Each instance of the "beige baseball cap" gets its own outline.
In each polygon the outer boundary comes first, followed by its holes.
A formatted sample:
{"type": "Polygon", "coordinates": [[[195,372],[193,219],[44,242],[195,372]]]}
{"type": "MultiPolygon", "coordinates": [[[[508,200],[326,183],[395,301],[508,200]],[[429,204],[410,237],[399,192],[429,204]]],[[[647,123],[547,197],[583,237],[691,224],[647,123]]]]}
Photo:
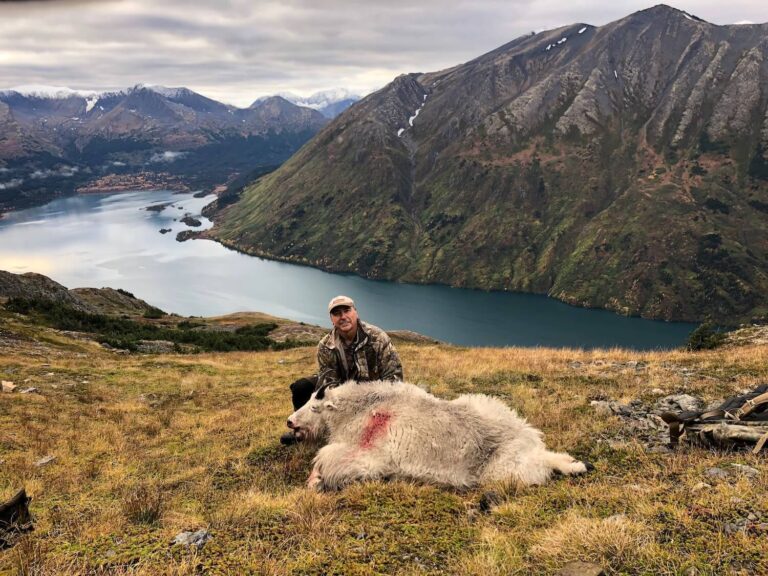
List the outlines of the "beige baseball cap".
{"type": "Polygon", "coordinates": [[[338,295],[331,300],[328,305],[328,311],[329,313],[335,308],[339,306],[344,306],[355,307],[355,304],[353,300],[347,296],[342,295],[338,295]]]}

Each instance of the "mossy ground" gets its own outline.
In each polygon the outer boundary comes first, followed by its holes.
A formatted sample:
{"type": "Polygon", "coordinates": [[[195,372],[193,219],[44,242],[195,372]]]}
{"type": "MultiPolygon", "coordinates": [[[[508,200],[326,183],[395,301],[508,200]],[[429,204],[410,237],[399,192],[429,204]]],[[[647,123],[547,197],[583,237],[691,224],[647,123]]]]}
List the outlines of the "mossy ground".
{"type": "Polygon", "coordinates": [[[699,352],[636,353],[619,350],[481,349],[405,344],[399,347],[408,379],[447,399],[468,391],[497,394],[545,432],[548,446],[594,462],[596,471],[584,477],[555,479],[546,486],[521,489],[510,486],[489,487],[502,496],[488,513],[478,506],[487,488],[460,492],[400,482],[359,484],[336,493],[314,495],[303,488],[313,454],[307,446],[284,448],[277,442],[291,408],[287,384],[314,369],[314,351],[311,347],[253,353],[239,352],[191,355],[121,355],[24,321],[0,309],[0,378],[39,389],[39,394],[0,394],[0,500],[25,485],[36,520],[35,530],[0,555],[0,574],[476,574],[555,574],[570,560],[599,562],[611,574],[768,574],[764,534],[753,528],[731,533],[724,526],[753,512],[768,519],[766,457],[689,448],[673,454],[654,453],[636,441],[611,441],[622,429],[619,419],[595,414],[588,402],[593,398],[653,399],[652,390],[683,391],[715,399],[764,382],[768,376],[768,345],[699,352]],[[178,531],[207,528],[214,538],[197,552],[170,545],[178,531]],[[760,475],[712,479],[705,470],[715,466],[727,469],[735,463],[753,466],[760,475]],[[57,459],[43,468],[34,463],[48,454],[57,459]]]}

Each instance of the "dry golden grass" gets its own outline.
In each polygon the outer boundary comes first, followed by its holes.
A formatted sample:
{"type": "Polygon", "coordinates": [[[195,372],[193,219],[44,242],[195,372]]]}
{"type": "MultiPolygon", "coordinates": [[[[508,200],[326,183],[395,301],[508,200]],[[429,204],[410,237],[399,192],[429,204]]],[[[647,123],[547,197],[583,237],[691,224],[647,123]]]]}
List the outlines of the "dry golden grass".
{"type": "Polygon", "coordinates": [[[572,559],[599,562],[611,574],[768,574],[764,534],[752,528],[728,533],[724,526],[754,513],[768,523],[768,470],[763,457],[690,448],[671,454],[652,453],[636,440],[612,441],[623,429],[616,417],[596,415],[588,403],[595,398],[654,400],[656,387],[670,393],[686,391],[712,400],[764,382],[768,373],[768,346],[755,346],[700,353],[467,348],[402,344],[400,350],[408,379],[447,399],[468,391],[496,394],[545,431],[548,445],[594,462],[597,471],[585,477],[557,479],[542,488],[495,487],[502,499],[488,514],[478,510],[483,490],[459,492],[399,482],[357,485],[335,494],[310,494],[303,488],[313,454],[307,446],[284,448],[277,441],[291,408],[287,385],[315,368],[312,347],[277,352],[147,356],[120,355],[48,330],[28,326],[1,310],[0,378],[40,389],[38,394],[0,394],[0,500],[24,485],[31,497],[37,528],[0,555],[0,574],[136,574],[141,575],[232,574],[555,574],[572,559]],[[170,545],[177,532],[206,527],[214,537],[199,552],[170,545]],[[714,466],[729,469],[734,462],[759,469],[758,478],[711,479],[704,472],[714,466]],[[34,463],[49,454],[57,460],[41,468],[34,463]]]}

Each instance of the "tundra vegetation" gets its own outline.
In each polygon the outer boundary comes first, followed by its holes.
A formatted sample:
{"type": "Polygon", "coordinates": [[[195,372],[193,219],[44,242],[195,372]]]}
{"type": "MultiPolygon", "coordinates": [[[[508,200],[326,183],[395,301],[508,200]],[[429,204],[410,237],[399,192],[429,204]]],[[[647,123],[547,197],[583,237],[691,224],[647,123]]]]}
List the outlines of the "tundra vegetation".
{"type": "MultiPolygon", "coordinates": [[[[206,326],[203,322],[196,324],[188,320],[159,324],[142,322],[126,317],[117,318],[102,314],[96,314],[80,311],[61,303],[43,299],[10,298],[6,304],[7,310],[24,314],[36,321],[45,323],[57,329],[89,333],[99,342],[117,348],[136,351],[143,341],[161,341],[173,343],[174,351],[181,352],[284,349],[301,344],[301,342],[289,341],[277,342],[267,335],[278,327],[276,323],[245,324],[230,330],[195,330],[206,326]]],[[[143,314],[144,319],[161,319],[167,316],[162,310],[150,305],[143,314]]]]}
{"type": "MultiPolygon", "coordinates": [[[[317,494],[304,489],[314,451],[307,446],[282,447],[277,439],[291,410],[287,384],[314,369],[314,347],[307,346],[278,350],[158,354],[117,353],[84,336],[50,327],[0,306],[0,378],[34,392],[0,392],[0,501],[10,497],[23,485],[31,497],[35,528],[0,553],[0,574],[127,574],[148,575],[221,574],[556,574],[571,560],[600,563],[608,574],[768,574],[764,528],[768,519],[768,469],[762,456],[689,447],[673,454],[653,451],[626,430],[618,416],[595,412],[589,401],[604,399],[652,402],[662,393],[687,392],[712,401],[758,385],[768,377],[768,346],[752,341],[700,351],[633,352],[620,349],[585,351],[571,349],[471,348],[397,341],[408,379],[447,399],[472,391],[500,397],[545,432],[548,446],[594,463],[597,469],[587,476],[562,478],[540,487],[495,486],[490,508],[484,489],[457,491],[401,482],[359,484],[338,492],[317,494]],[[200,548],[171,544],[177,533],[204,528],[213,537],[200,548]],[[735,463],[755,468],[758,474],[742,475],[735,463]],[[46,455],[56,459],[36,466],[46,455]],[[712,476],[712,467],[727,473],[712,476]]],[[[210,319],[189,319],[188,324],[207,323],[210,319]]],[[[229,318],[248,323],[247,315],[229,318]]]]}

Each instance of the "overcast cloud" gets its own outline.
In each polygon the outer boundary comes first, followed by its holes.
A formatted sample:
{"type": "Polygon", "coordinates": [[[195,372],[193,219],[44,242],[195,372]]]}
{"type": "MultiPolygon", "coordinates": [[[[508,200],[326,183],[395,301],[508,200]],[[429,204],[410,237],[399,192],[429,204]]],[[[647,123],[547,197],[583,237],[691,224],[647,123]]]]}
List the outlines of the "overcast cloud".
{"type": "MultiPolygon", "coordinates": [[[[39,84],[96,90],[124,88],[138,83],[185,86],[217,100],[247,107],[257,96],[288,91],[303,95],[327,88],[344,87],[364,95],[390,81],[400,73],[440,70],[472,59],[523,34],[575,23],[586,23],[599,26],[655,4],[655,2],[603,0],[566,2],[549,0],[389,0],[378,2],[343,0],[165,0],[59,0],[29,2],[0,0],[0,89],[20,85],[39,84]]],[[[764,0],[683,0],[672,5],[716,24],[768,21],[768,9],[764,0]]]]}

